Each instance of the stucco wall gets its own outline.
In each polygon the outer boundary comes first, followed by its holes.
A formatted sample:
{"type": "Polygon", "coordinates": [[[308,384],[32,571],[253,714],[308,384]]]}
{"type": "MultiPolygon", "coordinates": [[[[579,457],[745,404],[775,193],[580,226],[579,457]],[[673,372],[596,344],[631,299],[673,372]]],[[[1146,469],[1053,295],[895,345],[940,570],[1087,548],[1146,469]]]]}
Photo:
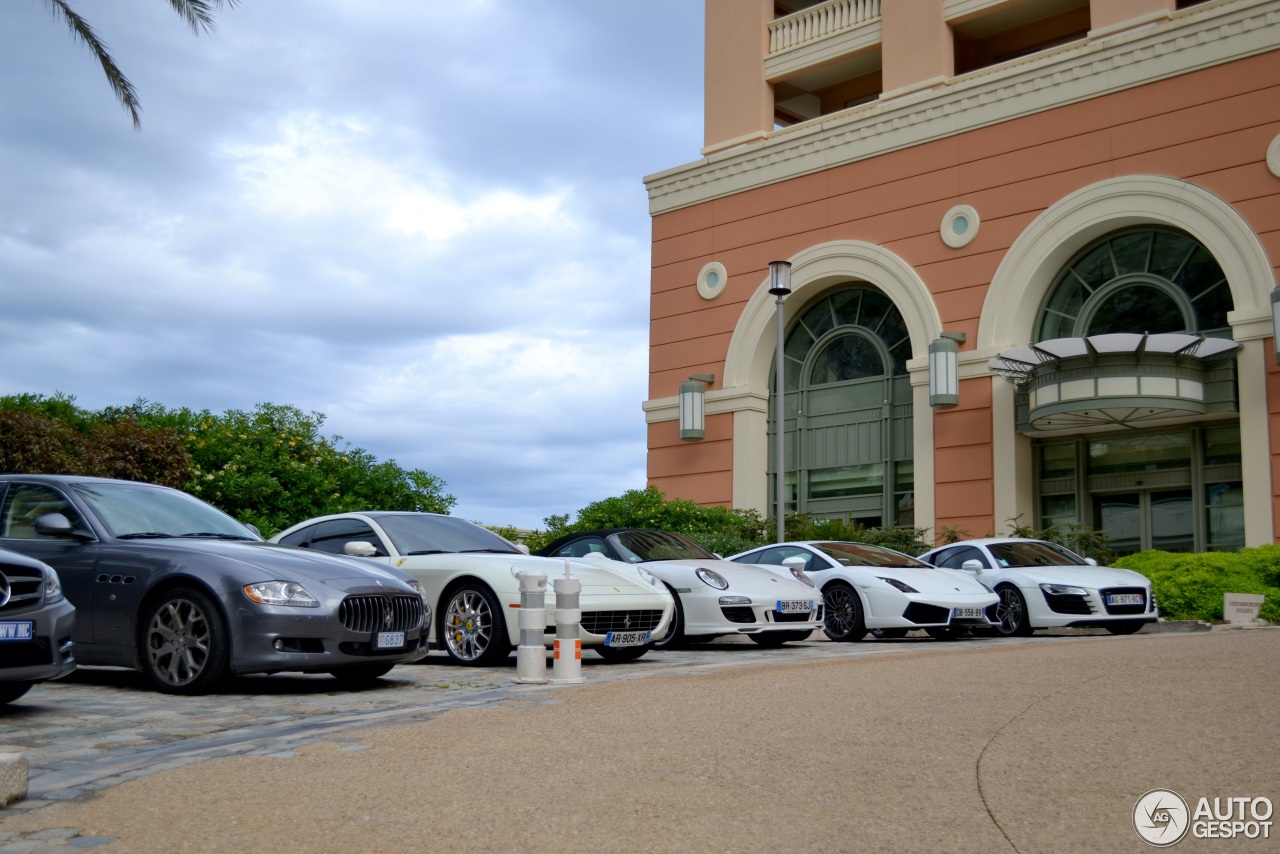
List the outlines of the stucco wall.
{"type": "MultiPolygon", "coordinates": [[[[1266,146],[1280,133],[1280,52],[1272,52],[759,188],[657,216],[653,221],[650,399],[671,397],[691,372],[724,375],[725,351],[744,305],[765,279],[769,260],[790,258],[808,247],[834,240],[860,240],[881,245],[912,266],[933,295],[943,327],[969,335],[962,351],[973,348],[986,291],[1006,250],[1036,216],[1065,195],[1101,180],[1132,174],[1164,175],[1193,182],[1230,203],[1258,235],[1273,264],[1280,258],[1280,180],[1265,167],[1266,146]],[[962,249],[949,249],[938,236],[941,218],[955,204],[973,205],[982,219],[978,238],[962,249]],[[693,285],[701,267],[713,259],[725,265],[730,277],[724,293],[713,301],[702,300],[693,285]]],[[[978,533],[1001,530],[1005,521],[993,518],[989,377],[965,381],[959,410],[938,414],[934,427],[937,451],[936,526],[953,525],[978,533]]],[[[649,477],[671,495],[725,504],[726,477],[731,478],[732,455],[720,447],[731,435],[711,443],[666,443],[659,423],[650,426],[649,477]]],[[[1280,436],[1275,370],[1268,372],[1272,449],[1280,436]]],[[[718,430],[733,430],[729,417],[718,430]]]]}

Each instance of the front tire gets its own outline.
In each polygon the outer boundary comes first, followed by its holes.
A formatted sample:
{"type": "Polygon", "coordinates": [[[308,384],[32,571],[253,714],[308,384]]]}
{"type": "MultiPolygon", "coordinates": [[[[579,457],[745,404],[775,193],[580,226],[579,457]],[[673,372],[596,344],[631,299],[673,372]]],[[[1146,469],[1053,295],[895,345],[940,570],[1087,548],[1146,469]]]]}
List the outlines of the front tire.
{"type": "Polygon", "coordinates": [[[30,682],[14,682],[10,683],[0,683],[0,705],[4,705],[17,700],[26,694],[34,684],[30,682]]]}
{"type": "Polygon", "coordinates": [[[657,640],[652,643],[653,648],[660,650],[678,649],[684,647],[688,642],[684,633],[684,621],[683,610],[679,596],[668,587],[674,599],[674,605],[671,623],[665,636],[661,639],[657,640]]]}
{"type": "Polygon", "coordinates": [[[437,634],[443,648],[452,660],[459,664],[487,667],[505,662],[513,649],[509,640],[501,607],[495,595],[485,586],[468,584],[454,589],[446,594],[447,604],[439,610],[437,634]]]}
{"type": "Polygon", "coordinates": [[[1025,599],[1019,590],[1010,583],[998,586],[995,591],[1000,597],[1000,601],[997,605],[997,620],[996,631],[1001,637],[1031,636],[1033,629],[1030,624],[1025,599]]]}
{"type": "Polygon", "coordinates": [[[833,642],[849,642],[861,640],[867,633],[863,608],[859,595],[850,585],[842,582],[834,582],[823,590],[825,611],[824,622],[824,632],[833,642]]]}
{"type": "Polygon", "coordinates": [[[1105,628],[1111,635],[1127,635],[1135,633],[1141,630],[1145,624],[1143,621],[1120,621],[1106,624],[1105,628]]]}
{"type": "Polygon", "coordinates": [[[794,630],[790,631],[777,631],[763,632],[747,635],[754,643],[766,648],[775,648],[789,642],[803,641],[811,635],[812,630],[806,631],[794,630]]]}
{"type": "Polygon", "coordinates": [[[395,665],[394,663],[379,662],[363,664],[351,665],[329,671],[330,675],[339,681],[343,687],[352,688],[360,688],[368,686],[392,670],[395,665]]]}
{"type": "Polygon", "coordinates": [[[221,610],[209,596],[201,590],[183,587],[167,591],[146,610],[139,637],[139,655],[145,673],[160,692],[173,694],[192,695],[209,693],[229,672],[229,633],[221,610]]]}
{"type": "Polygon", "coordinates": [[[640,659],[649,651],[650,645],[645,646],[616,648],[605,646],[596,647],[595,651],[609,664],[628,662],[640,659]]]}

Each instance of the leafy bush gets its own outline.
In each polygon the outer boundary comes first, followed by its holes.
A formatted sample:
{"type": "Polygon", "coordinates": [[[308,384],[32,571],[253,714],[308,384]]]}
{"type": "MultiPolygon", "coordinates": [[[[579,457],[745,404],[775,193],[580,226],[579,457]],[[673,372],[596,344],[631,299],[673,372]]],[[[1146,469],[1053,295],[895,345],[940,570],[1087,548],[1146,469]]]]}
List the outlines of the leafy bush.
{"type": "Polygon", "coordinates": [[[444,492],[444,481],[422,470],[405,471],[393,460],[383,461],[335,436],[327,438],[320,434],[324,414],[306,414],[293,406],[260,404],[251,412],[232,410],[219,414],[167,408],[141,399],[130,406],[91,412],[76,407],[71,396],[58,396],[21,395],[0,398],[0,471],[94,475],[158,483],[184,489],[244,522],[254,524],[267,536],[312,516],[363,509],[449,512],[456,499],[444,492]]]}
{"type": "Polygon", "coordinates": [[[1136,571],[1151,579],[1161,615],[1170,620],[1223,620],[1224,593],[1262,594],[1267,597],[1258,616],[1270,622],[1280,623],[1280,546],[1265,545],[1254,548],[1245,548],[1236,553],[1215,552],[1199,554],[1175,553],[1152,550],[1126,556],[1115,561],[1110,565],[1136,571]]]}

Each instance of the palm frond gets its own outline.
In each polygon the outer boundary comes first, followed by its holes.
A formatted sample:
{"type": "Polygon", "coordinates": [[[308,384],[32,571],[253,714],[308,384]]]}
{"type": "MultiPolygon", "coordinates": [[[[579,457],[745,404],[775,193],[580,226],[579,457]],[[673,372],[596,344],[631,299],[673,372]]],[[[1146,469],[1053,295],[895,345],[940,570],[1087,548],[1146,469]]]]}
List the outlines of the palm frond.
{"type": "MultiPolygon", "coordinates": [[[[135,130],[141,128],[140,113],[141,106],[134,87],[115,63],[107,48],[90,25],[71,8],[67,0],[45,0],[54,18],[65,22],[73,36],[85,44],[99,61],[113,91],[131,117],[135,130]]],[[[190,2],[204,3],[208,0],[190,0],[190,2]]]]}
{"type": "MultiPolygon", "coordinates": [[[[211,32],[215,27],[213,13],[215,9],[220,9],[224,4],[224,0],[169,0],[171,6],[186,21],[192,32],[198,35],[202,32],[211,32]]],[[[226,5],[234,6],[239,0],[225,0],[226,5]]]]}

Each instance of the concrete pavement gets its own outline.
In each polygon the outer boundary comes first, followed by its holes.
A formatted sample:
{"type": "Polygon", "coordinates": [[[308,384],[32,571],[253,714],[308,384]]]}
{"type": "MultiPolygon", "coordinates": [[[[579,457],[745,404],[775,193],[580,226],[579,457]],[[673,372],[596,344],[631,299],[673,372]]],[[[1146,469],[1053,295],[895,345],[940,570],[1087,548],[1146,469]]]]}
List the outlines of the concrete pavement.
{"type": "MultiPolygon", "coordinates": [[[[1133,802],[1150,788],[1170,788],[1185,797],[1265,796],[1278,801],[1276,690],[1280,685],[1280,630],[1251,629],[1117,638],[1043,637],[946,643],[922,640],[840,645],[815,640],[777,651],[726,642],[622,665],[587,665],[587,685],[554,689],[513,684],[510,670],[480,670],[436,664],[397,668],[383,687],[344,695],[320,678],[274,677],[207,698],[161,698],[119,671],[96,671],[28,694],[34,707],[0,714],[0,751],[24,747],[32,766],[33,799],[0,811],[0,852],[102,849],[129,851],[565,850],[716,851],[1145,851],[1132,825],[1133,802]]],[[[1275,840],[1188,839],[1175,850],[1280,851],[1275,840]]]]}

